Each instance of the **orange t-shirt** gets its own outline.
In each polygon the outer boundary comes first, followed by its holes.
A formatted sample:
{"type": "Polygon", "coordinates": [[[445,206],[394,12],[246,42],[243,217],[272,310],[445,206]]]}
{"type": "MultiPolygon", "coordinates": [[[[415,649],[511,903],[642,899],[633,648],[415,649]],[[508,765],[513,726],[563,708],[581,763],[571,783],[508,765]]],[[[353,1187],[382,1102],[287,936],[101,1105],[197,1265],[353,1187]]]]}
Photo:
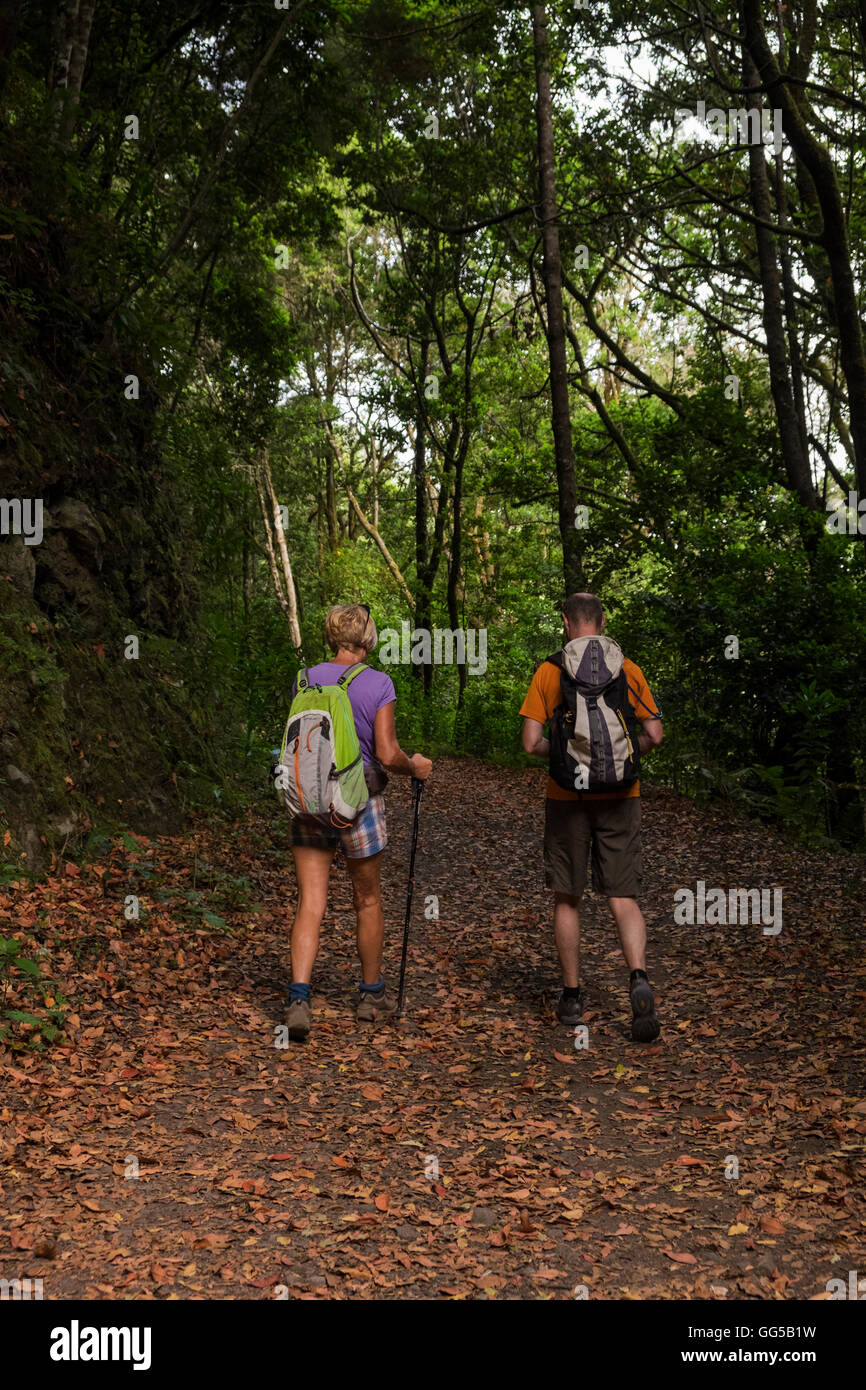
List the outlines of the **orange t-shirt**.
{"type": "MultiPolygon", "coordinates": [[[[520,711],[521,716],[528,717],[544,724],[549,721],[555,708],[562,703],[561,670],[546,660],[536,671],[520,711]]],[[[660,714],[641,669],[628,658],[624,658],[623,665],[629,688],[629,700],[639,721],[660,714]]],[[[563,788],[549,775],[547,783],[546,797],[556,801],[638,797],[640,793],[639,781],[622,791],[606,793],[581,793],[563,788]]]]}

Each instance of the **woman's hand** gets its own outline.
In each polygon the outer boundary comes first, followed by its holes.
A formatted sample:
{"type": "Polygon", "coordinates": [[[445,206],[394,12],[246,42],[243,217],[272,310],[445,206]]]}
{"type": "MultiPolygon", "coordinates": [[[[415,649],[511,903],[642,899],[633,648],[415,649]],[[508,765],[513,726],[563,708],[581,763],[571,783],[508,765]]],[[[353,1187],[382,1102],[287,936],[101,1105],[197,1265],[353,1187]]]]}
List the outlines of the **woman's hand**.
{"type": "Polygon", "coordinates": [[[415,753],[410,756],[410,761],[412,768],[412,776],[421,781],[425,781],[430,775],[433,765],[431,760],[425,756],[419,753],[415,753]]]}

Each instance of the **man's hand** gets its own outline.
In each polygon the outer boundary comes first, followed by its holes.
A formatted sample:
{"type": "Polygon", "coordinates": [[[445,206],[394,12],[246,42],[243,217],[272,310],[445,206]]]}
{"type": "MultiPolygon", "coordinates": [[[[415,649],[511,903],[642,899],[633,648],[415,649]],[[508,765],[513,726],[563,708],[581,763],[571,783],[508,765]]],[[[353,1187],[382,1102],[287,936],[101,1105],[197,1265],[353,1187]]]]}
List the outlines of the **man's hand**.
{"type": "Polygon", "coordinates": [[[661,744],[663,737],[662,723],[660,719],[649,720],[641,729],[638,740],[638,746],[641,757],[653,748],[661,744]]]}

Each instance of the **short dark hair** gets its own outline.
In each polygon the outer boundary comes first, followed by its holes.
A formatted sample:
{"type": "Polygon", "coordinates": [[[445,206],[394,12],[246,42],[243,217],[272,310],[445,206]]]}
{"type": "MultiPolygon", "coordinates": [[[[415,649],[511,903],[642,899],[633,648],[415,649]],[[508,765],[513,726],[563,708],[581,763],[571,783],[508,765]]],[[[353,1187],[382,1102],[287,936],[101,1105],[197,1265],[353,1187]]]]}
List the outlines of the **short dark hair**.
{"type": "Polygon", "coordinates": [[[601,602],[595,595],[588,593],[575,593],[567,598],[563,607],[563,614],[572,623],[580,622],[594,625],[597,630],[601,629],[604,612],[601,602]]]}

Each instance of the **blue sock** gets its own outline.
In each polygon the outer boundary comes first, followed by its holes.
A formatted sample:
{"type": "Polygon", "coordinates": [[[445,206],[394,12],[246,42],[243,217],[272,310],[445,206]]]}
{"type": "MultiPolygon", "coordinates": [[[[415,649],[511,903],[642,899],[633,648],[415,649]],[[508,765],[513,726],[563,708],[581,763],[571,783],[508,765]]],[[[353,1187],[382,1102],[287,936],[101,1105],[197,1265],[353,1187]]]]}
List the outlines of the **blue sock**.
{"type": "Polygon", "coordinates": [[[360,991],[378,996],[384,992],[385,986],[384,978],[380,975],[378,983],[372,986],[367,984],[362,981],[359,986],[360,991]]]}
{"type": "Polygon", "coordinates": [[[303,1000],[309,1003],[311,996],[311,986],[307,983],[293,981],[290,986],[289,999],[289,1003],[299,1000],[303,1000]]]}

